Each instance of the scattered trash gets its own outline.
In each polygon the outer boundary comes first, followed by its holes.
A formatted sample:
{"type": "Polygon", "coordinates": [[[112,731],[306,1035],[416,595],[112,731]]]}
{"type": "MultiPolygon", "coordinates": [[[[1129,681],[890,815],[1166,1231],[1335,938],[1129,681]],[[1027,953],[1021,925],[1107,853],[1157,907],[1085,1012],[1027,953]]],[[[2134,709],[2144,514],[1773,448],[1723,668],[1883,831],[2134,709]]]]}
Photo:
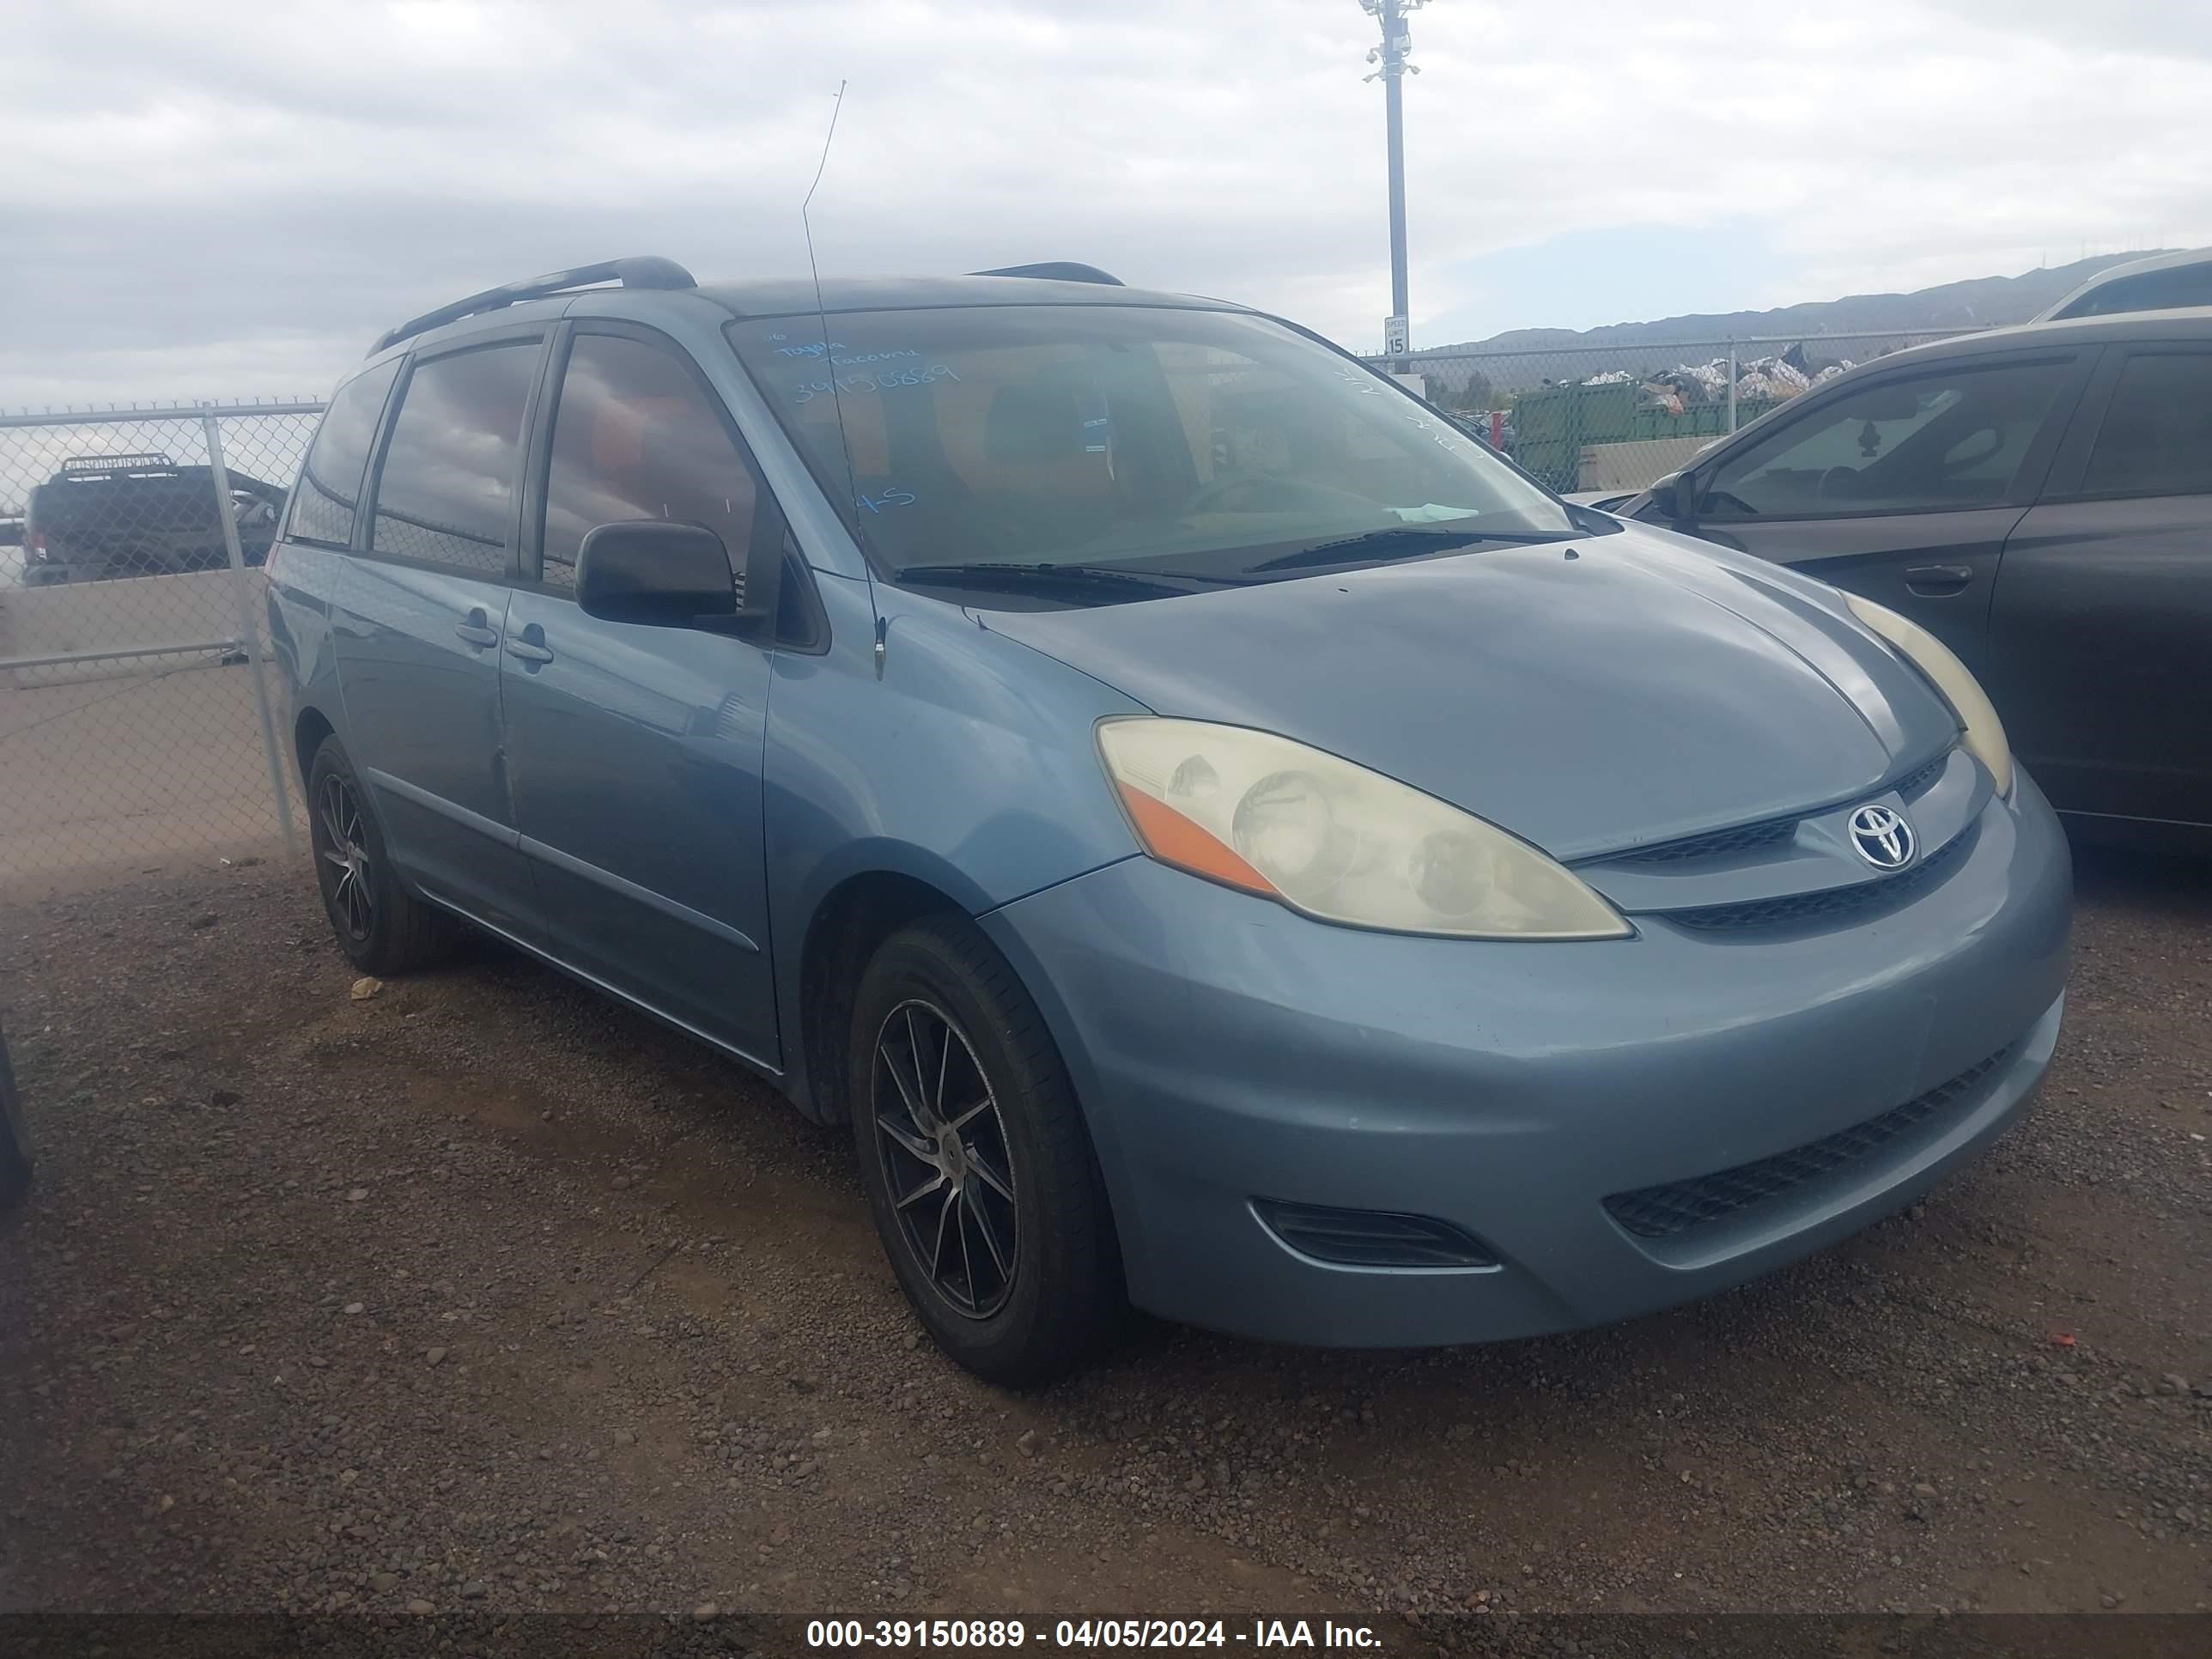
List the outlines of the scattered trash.
{"type": "Polygon", "coordinates": [[[2052,1346],[2067,1350],[2076,1348],[2077,1340],[2074,1333],[2068,1331],[2055,1331],[2050,1334],[2050,1340],[2052,1346]]]}
{"type": "MultiPolygon", "coordinates": [[[[1729,393],[1729,360],[1719,356],[1702,364],[1682,363],[1668,370],[1650,370],[1640,375],[1624,369],[1608,371],[1582,380],[1582,386],[1598,386],[1641,382],[1640,406],[1680,416],[1689,405],[1724,402],[1729,393]]],[[[1735,391],[1739,402],[1784,400],[1799,395],[1855,366],[1848,358],[1813,369],[1801,345],[1782,355],[1737,360],[1735,391]]]]}
{"type": "Polygon", "coordinates": [[[374,998],[385,988],[383,981],[372,976],[364,976],[356,980],[351,986],[350,997],[353,1001],[363,1001],[374,998]]]}

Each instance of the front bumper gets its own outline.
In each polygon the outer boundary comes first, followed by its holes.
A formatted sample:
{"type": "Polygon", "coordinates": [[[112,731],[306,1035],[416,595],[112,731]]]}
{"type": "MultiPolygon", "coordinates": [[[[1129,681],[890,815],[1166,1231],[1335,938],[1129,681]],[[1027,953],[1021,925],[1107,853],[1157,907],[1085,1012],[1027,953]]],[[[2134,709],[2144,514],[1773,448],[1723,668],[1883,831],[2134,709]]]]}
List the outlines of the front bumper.
{"type": "Polygon", "coordinates": [[[1255,1337],[1330,1346],[1410,1346],[1499,1340],[1610,1322],[1706,1294],[1782,1264],[1897,1210],[1994,1139],[2018,1112],[2049,1062],[2060,1023],[2070,918],[2070,872],[2063,836],[2033,783],[2023,779],[2016,802],[1986,806],[1969,854],[1902,908],[1826,933],[1709,933],[1642,917],[1636,939],[1567,944],[1486,943],[1384,935],[1316,924],[1273,904],[1135,857],[1028,897],[982,919],[1046,1012],[1083,1102],[1111,1198],[1132,1299],[1161,1316],[1255,1337]],[[1970,1073],[1970,1081],[1870,1147],[1725,1217],[1657,1237],[1630,1231],[1605,1200],[1754,1164],[1864,1125],[1970,1073]],[[1379,1268],[1332,1266],[1292,1250],[1261,1224],[1253,1200],[1421,1214],[1463,1228],[1496,1255],[1493,1268],[1379,1268]]]}

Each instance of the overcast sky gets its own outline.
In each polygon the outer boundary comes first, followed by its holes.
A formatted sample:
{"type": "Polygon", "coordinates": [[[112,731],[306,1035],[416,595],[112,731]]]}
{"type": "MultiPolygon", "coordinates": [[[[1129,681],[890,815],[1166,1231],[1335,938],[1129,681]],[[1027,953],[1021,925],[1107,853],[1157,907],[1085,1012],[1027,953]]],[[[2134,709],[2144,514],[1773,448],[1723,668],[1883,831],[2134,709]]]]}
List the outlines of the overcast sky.
{"type": "MultiPolygon", "coordinates": [[[[934,272],[1048,258],[1090,259],[1137,283],[1256,301],[1372,349],[1389,301],[1380,86],[1361,82],[1375,29],[1355,0],[796,0],[785,3],[258,0],[18,0],[0,16],[0,407],[97,399],[321,392],[391,322],[477,287],[621,252],[665,252],[708,277],[804,270],[799,209],[841,76],[851,86],[815,214],[824,270],[934,272]]],[[[1407,83],[1413,342],[1429,345],[1523,325],[1575,326],[1899,289],[2136,246],[2212,244],[2212,8],[2197,0],[1437,0],[1413,20],[1419,76],[1407,83]]]]}

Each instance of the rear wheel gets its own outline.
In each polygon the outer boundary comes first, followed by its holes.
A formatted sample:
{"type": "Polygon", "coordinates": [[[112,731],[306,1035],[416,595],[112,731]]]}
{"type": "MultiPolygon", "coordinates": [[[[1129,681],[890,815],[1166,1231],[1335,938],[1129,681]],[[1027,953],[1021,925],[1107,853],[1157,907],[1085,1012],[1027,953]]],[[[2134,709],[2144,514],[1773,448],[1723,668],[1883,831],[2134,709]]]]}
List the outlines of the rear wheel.
{"type": "Polygon", "coordinates": [[[381,832],[368,806],[366,791],[334,734],[323,739],[310,766],[307,782],[311,840],[319,888],[337,940],[351,963],[366,975],[394,975],[428,965],[450,951],[459,926],[453,917],[413,897],[400,886],[386,852],[381,832]]]}
{"type": "Polygon", "coordinates": [[[992,1382],[1018,1388],[1048,1382],[1081,1365],[1112,1334],[1122,1305],[1119,1267],[1109,1214],[1086,1132],[1058,1053],[1032,1001],[993,945],[964,918],[933,917],[912,925],[888,939],[866,969],[855,1001],[848,1078],[861,1172],[878,1231],[909,1302],[941,1347],[965,1367],[992,1382]]]}

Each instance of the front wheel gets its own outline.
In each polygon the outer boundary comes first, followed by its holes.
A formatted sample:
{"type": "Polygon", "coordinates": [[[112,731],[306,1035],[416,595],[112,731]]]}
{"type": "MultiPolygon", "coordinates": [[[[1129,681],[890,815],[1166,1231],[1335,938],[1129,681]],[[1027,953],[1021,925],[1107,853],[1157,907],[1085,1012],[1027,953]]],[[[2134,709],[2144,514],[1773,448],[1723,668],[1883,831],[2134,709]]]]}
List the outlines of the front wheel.
{"type": "Polygon", "coordinates": [[[1016,1388],[1045,1383],[1077,1368],[1111,1335],[1122,1304],[1112,1223],[1086,1131],[1056,1048],[1032,1000],[993,945],[964,918],[932,917],[902,930],[883,944],[864,973],[855,1001],[848,1075],[860,1169],[878,1230],[908,1300],[937,1342],[957,1362],[987,1380],[1016,1388]]]}

